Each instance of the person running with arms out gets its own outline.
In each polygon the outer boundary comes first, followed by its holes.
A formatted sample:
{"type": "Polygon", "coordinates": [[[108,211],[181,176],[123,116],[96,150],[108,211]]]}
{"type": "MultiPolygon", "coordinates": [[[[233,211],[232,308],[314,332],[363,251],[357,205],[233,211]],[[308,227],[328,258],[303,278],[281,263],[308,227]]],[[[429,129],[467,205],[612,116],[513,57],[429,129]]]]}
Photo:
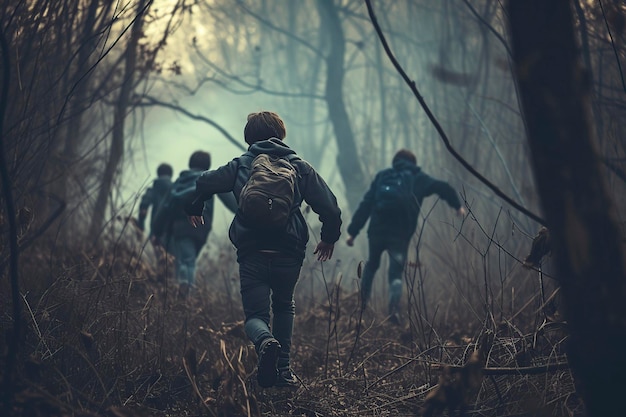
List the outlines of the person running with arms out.
{"type": "Polygon", "coordinates": [[[153,227],[160,204],[168,193],[172,183],[173,170],[171,165],[162,162],[157,169],[157,177],[153,182],[152,186],[147,189],[146,190],[141,199],[139,206],[139,212],[137,222],[139,229],[143,231],[145,230],[145,221],[151,207],[150,231],[152,236],[153,227]]]}
{"type": "Polygon", "coordinates": [[[319,261],[331,260],[335,243],[341,235],[341,214],[335,196],[322,178],[309,163],[299,157],[283,141],[286,135],[284,123],[275,112],[262,111],[248,115],[244,131],[244,138],[249,147],[247,152],[216,170],[204,172],[197,180],[196,199],[187,209],[189,220],[195,227],[202,224],[201,212],[203,201],[215,193],[234,192],[239,208],[230,227],[229,236],[237,251],[237,260],[239,264],[240,290],[245,318],[244,328],[258,355],[257,380],[261,387],[297,387],[298,383],[291,368],[290,356],[295,312],[294,292],[299,276],[309,236],[307,225],[300,209],[304,201],[317,213],[322,224],[321,238],[314,251],[319,261]],[[270,310],[273,318],[270,327],[270,310]]]}
{"type": "Polygon", "coordinates": [[[361,290],[362,308],[366,307],[370,297],[374,275],[379,267],[382,253],[387,250],[389,257],[388,281],[389,285],[389,299],[388,310],[392,323],[400,324],[399,307],[402,291],[402,274],[407,257],[408,246],[417,226],[418,218],[424,197],[436,194],[455,210],[459,216],[464,216],[466,212],[453,188],[447,183],[431,177],[425,173],[416,164],[416,157],[410,150],[402,149],[397,152],[392,161],[392,167],[383,170],[378,173],[354,214],[351,223],[347,229],[349,235],[346,244],[353,247],[354,240],[369,218],[368,236],[369,256],[362,275],[361,290]]]}

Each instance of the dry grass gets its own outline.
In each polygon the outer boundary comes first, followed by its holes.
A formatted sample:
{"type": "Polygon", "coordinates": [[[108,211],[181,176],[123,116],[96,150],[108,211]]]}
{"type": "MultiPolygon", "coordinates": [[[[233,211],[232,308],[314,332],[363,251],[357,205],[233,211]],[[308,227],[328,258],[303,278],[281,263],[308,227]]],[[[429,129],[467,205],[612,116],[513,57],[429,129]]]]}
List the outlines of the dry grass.
{"type": "MultiPolygon", "coordinates": [[[[517,307],[518,314],[505,320],[488,308],[480,313],[481,321],[469,316],[466,301],[442,303],[429,316],[420,302],[420,267],[408,270],[406,287],[414,291],[404,302],[404,322],[400,327],[389,323],[378,307],[361,312],[358,295],[343,278],[342,270],[305,265],[298,294],[293,358],[294,368],[303,384],[297,391],[258,388],[254,376],[256,356],[244,333],[239,300],[236,263],[230,248],[214,248],[200,258],[198,287],[187,300],[180,298],[173,277],[171,259],[143,254],[141,240],[112,240],[115,249],[94,253],[81,253],[52,261],[35,248],[23,256],[22,275],[25,332],[19,363],[19,384],[12,410],[14,416],[371,416],[453,415],[458,411],[474,415],[524,415],[569,416],[582,414],[563,350],[565,335],[563,324],[547,320],[533,302],[517,307]],[[467,361],[481,353],[479,373],[467,374],[467,361]],[[316,282],[318,295],[310,296],[316,282]]],[[[11,327],[10,303],[3,288],[1,326],[5,331],[11,327]]]]}

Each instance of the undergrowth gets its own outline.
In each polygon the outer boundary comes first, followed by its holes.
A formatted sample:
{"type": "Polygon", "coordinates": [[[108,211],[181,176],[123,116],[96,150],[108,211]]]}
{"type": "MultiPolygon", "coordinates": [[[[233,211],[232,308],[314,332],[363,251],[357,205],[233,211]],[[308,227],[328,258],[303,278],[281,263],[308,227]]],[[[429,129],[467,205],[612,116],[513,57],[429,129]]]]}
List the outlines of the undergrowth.
{"type": "MultiPolygon", "coordinates": [[[[237,267],[231,247],[213,248],[199,260],[198,285],[187,298],[181,295],[173,277],[172,259],[142,243],[137,247],[122,245],[110,250],[74,253],[52,260],[43,249],[32,248],[22,259],[23,339],[20,344],[17,385],[11,411],[16,416],[394,416],[455,414],[571,416],[582,414],[564,352],[565,324],[547,306],[554,303],[536,291],[524,303],[504,312],[503,303],[489,283],[485,283],[487,296],[472,303],[468,292],[457,302],[445,293],[437,303],[427,305],[424,286],[425,268],[416,261],[407,268],[401,325],[392,324],[377,305],[362,312],[358,292],[359,265],[305,265],[296,294],[297,311],[293,347],[293,368],[302,384],[298,390],[260,389],[255,382],[256,355],[244,332],[238,290],[237,267]]],[[[7,279],[3,279],[0,325],[7,335],[12,323],[7,279]]],[[[465,280],[460,272],[457,281],[465,280]]]]}

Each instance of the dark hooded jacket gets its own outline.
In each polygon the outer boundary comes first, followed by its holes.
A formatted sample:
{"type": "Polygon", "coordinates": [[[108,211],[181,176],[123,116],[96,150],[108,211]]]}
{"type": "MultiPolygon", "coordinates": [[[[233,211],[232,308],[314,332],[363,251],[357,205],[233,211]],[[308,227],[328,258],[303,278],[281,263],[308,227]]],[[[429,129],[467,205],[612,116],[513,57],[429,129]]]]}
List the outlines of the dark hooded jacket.
{"type": "Polygon", "coordinates": [[[338,240],[341,233],[341,212],[337,204],[336,198],[325,182],[309,163],[299,158],[294,151],[277,138],[273,138],[252,144],[246,153],[215,170],[205,172],[197,179],[196,200],[186,208],[189,215],[200,215],[203,201],[214,194],[232,191],[238,202],[242,188],[249,178],[251,163],[257,155],[262,153],[288,158],[297,171],[298,176],[292,213],[284,231],[270,233],[244,225],[239,213],[236,214],[229,231],[230,240],[237,249],[239,260],[248,254],[260,250],[272,250],[282,252],[299,259],[303,259],[309,237],[308,228],[300,209],[302,202],[306,202],[318,216],[322,224],[321,231],[321,240],[332,245],[338,240]]]}
{"type": "MultiPolygon", "coordinates": [[[[209,233],[212,228],[212,223],[214,207],[214,200],[212,197],[206,200],[201,208],[205,223],[195,228],[189,223],[185,211],[185,206],[194,198],[196,186],[196,181],[204,170],[190,169],[181,172],[180,176],[172,185],[169,193],[164,200],[156,216],[154,235],[160,238],[164,244],[170,238],[183,238],[185,237],[193,239],[196,244],[201,245],[205,243],[209,233]]],[[[227,208],[234,212],[238,209],[232,193],[229,195],[218,195],[227,208]]]]}
{"type": "Polygon", "coordinates": [[[357,236],[369,218],[368,237],[373,238],[395,238],[408,242],[415,232],[422,203],[425,197],[436,194],[445,201],[453,208],[457,210],[462,206],[456,192],[448,183],[433,178],[422,171],[420,167],[411,162],[404,159],[395,159],[392,167],[379,172],[376,176],[353,216],[352,221],[347,230],[351,236],[357,236]],[[392,170],[403,171],[410,183],[413,193],[413,198],[406,206],[403,214],[392,216],[376,210],[376,191],[385,175],[392,170]]]}
{"type": "Polygon", "coordinates": [[[143,229],[147,212],[151,207],[151,218],[150,222],[151,234],[155,223],[156,214],[160,205],[160,204],[169,191],[172,184],[171,176],[160,176],[154,180],[152,186],[148,188],[143,195],[139,205],[139,211],[140,213],[138,219],[142,229],[143,229]]]}

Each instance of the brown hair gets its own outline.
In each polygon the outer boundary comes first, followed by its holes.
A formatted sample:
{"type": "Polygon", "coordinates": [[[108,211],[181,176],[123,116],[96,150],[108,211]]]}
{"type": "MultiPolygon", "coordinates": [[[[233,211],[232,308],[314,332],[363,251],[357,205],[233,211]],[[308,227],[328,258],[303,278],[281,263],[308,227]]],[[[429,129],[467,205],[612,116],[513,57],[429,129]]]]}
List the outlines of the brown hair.
{"type": "Polygon", "coordinates": [[[416,157],[414,153],[407,149],[401,149],[394,155],[392,163],[399,159],[407,160],[408,161],[414,163],[412,164],[416,164],[416,157]]]}
{"type": "Polygon", "coordinates": [[[247,118],[247,123],[244,129],[244,137],[246,142],[250,145],[259,141],[266,140],[275,137],[282,140],[286,137],[286,129],[283,121],[276,113],[268,111],[263,111],[249,114],[247,118]]]}

